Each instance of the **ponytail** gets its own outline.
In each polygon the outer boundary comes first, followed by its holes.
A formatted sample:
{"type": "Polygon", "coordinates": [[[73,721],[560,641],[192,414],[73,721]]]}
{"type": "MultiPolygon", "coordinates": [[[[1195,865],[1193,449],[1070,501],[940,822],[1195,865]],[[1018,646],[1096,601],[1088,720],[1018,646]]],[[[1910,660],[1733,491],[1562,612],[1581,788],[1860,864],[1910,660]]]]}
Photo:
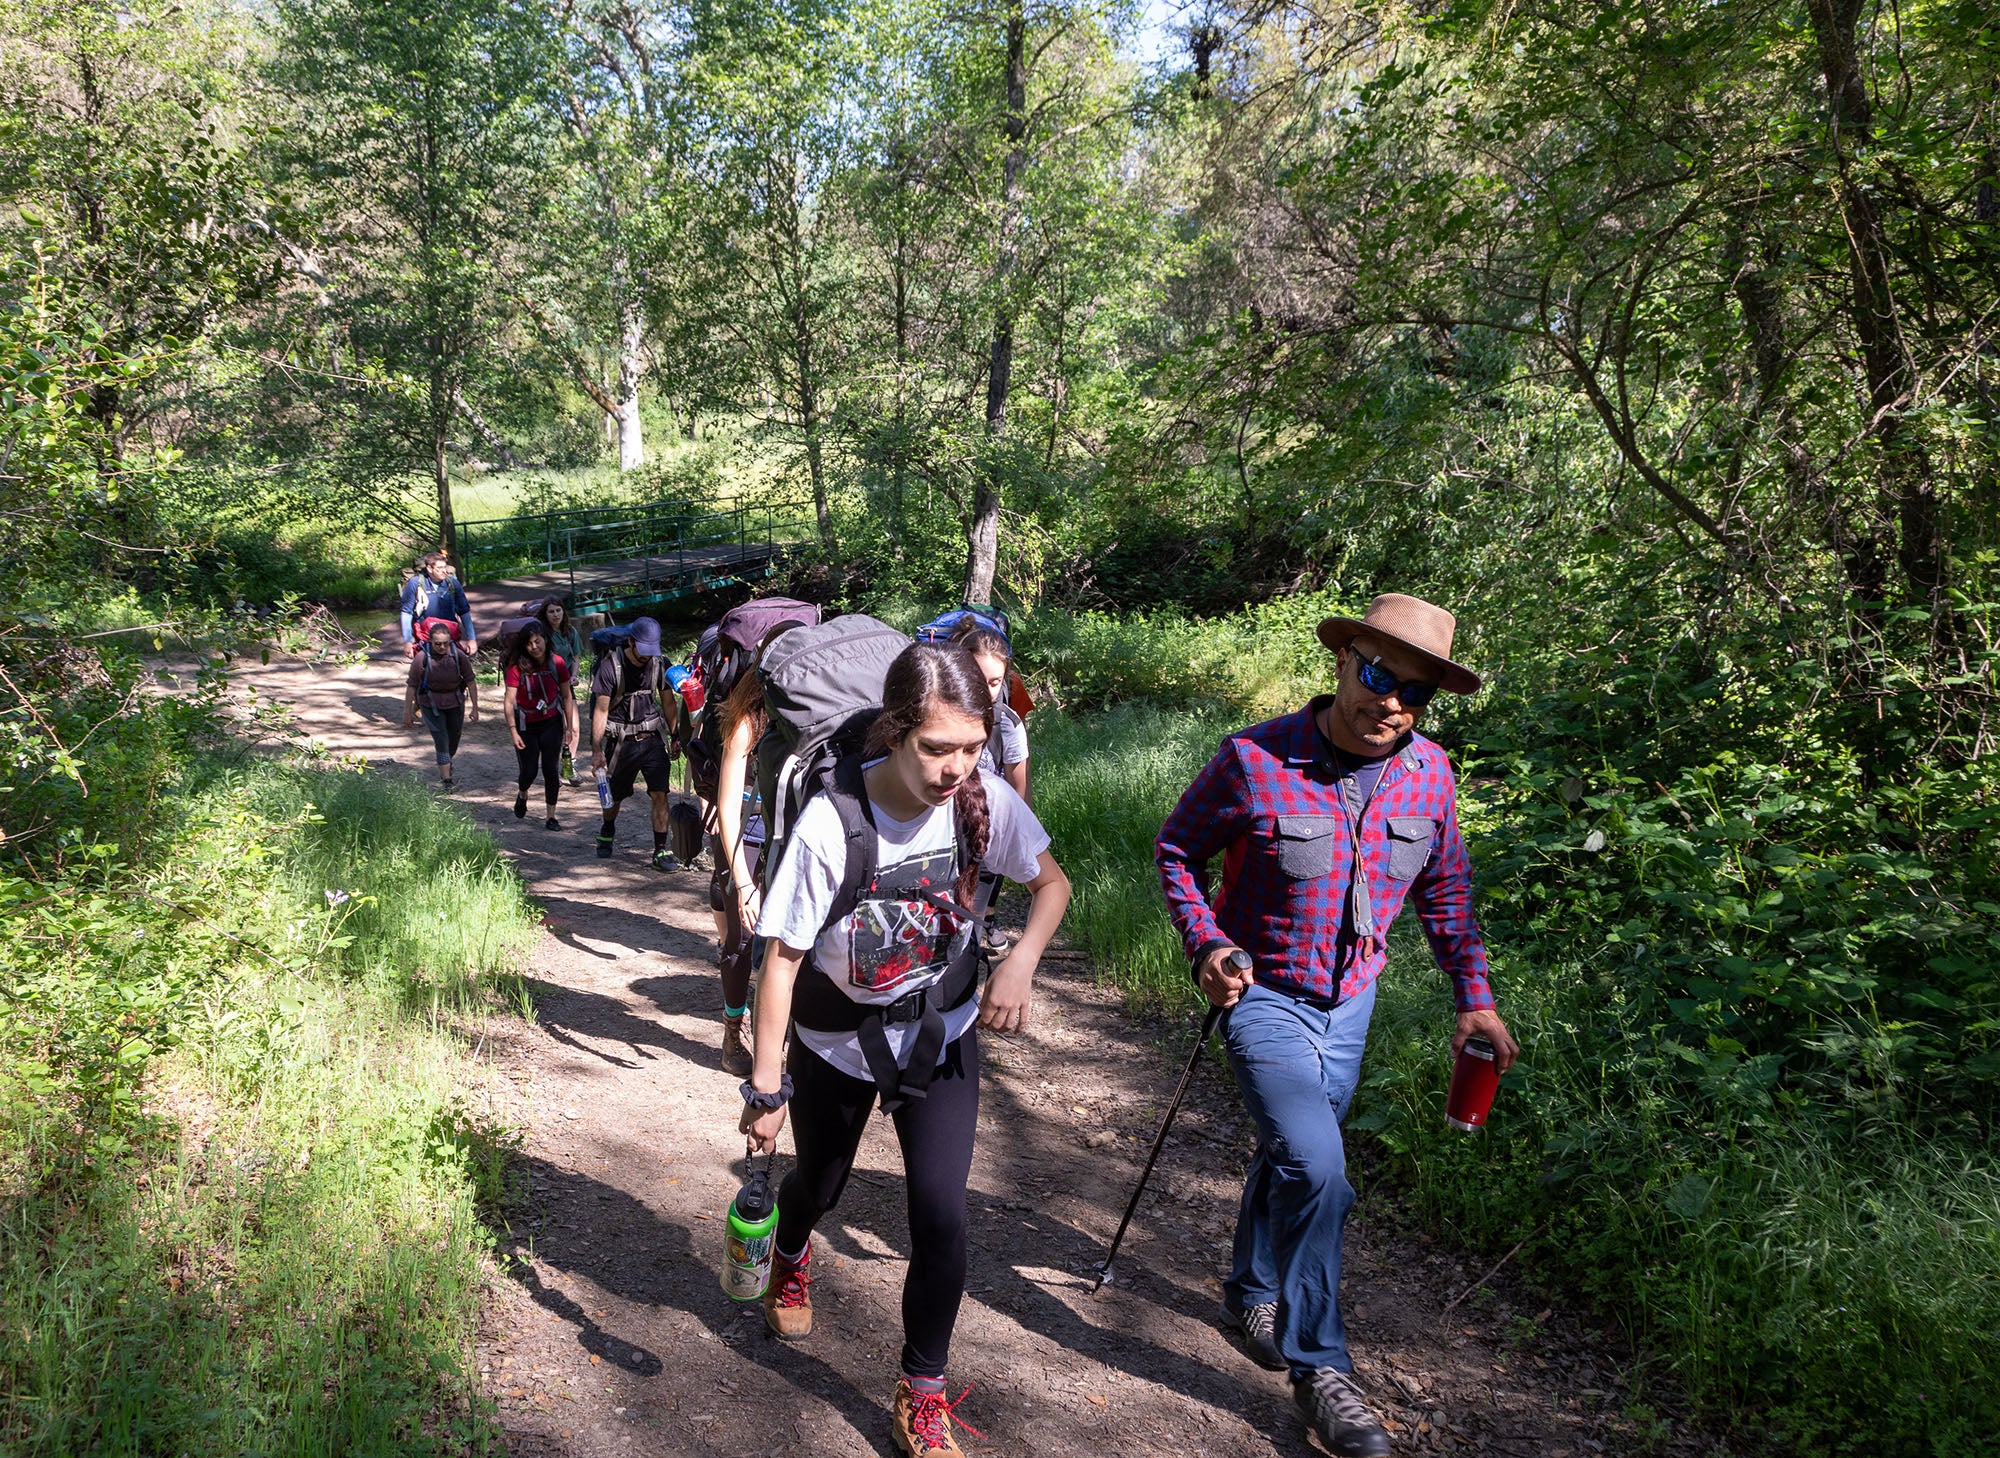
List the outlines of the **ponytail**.
{"type": "MultiPolygon", "coordinates": [[[[917,643],[904,650],[891,665],[885,677],[882,711],[870,727],[864,752],[871,757],[887,753],[923,724],[939,703],[980,719],[990,735],[994,721],[994,707],[981,670],[968,652],[957,644],[939,645],[917,643]]],[[[954,819],[963,855],[955,893],[959,904],[969,911],[974,905],[980,868],[988,849],[991,815],[983,781],[977,768],[954,794],[954,819]]]]}

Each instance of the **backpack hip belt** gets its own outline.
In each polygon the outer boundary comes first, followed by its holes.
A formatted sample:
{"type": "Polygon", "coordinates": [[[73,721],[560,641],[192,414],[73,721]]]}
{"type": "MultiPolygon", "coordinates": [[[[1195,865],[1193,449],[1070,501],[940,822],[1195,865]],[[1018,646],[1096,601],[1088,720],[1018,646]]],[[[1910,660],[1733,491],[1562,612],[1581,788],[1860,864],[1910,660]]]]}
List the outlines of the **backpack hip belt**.
{"type": "Polygon", "coordinates": [[[940,980],[886,1004],[863,1004],[846,997],[826,974],[808,959],[811,975],[800,978],[794,986],[793,1024],[808,1031],[855,1034],[880,1099],[881,1111],[891,1114],[909,1100],[926,1098],[945,1044],[944,1015],[965,1005],[976,994],[985,952],[976,932],[940,980]],[[907,1067],[899,1067],[886,1035],[888,1025],[918,1024],[907,1067]]]}

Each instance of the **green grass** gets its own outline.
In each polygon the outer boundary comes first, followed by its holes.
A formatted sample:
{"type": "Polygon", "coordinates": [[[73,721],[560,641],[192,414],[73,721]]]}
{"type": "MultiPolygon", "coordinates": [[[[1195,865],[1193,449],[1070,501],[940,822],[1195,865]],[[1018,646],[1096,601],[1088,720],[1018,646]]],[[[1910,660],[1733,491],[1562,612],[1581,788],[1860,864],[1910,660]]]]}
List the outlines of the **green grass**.
{"type": "Polygon", "coordinates": [[[505,1204],[512,1134],[479,1114],[478,1077],[453,1021],[518,999],[511,971],[535,932],[536,914],[488,840],[414,785],[255,761],[206,770],[173,844],[158,843],[146,866],[117,865],[26,895],[7,881],[0,1018],[0,1449],[10,1454],[456,1453],[499,1449],[468,1363],[485,1237],[479,1213],[505,1204]]]}

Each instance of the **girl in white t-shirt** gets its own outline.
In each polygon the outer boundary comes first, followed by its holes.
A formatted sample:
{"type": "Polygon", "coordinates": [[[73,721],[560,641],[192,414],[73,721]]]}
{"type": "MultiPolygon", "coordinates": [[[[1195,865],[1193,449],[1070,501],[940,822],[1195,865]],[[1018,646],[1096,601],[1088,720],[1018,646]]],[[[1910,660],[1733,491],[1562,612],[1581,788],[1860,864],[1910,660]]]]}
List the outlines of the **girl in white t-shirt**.
{"type": "Polygon", "coordinates": [[[911,1458],[958,1455],[942,1378],[966,1272],[966,1191],[977,1119],[978,1029],[1017,1033],[1029,1014],[1032,975],[1067,906],[1070,887],[1033,812],[1001,778],[979,771],[978,758],[993,728],[993,704],[976,662],[956,646],[911,645],[892,665],[866,751],[802,810],[769,884],[756,929],[768,942],[755,1008],[754,1066],[741,1125],[756,1153],[773,1149],[790,1104],[797,1163],[781,1186],[775,1259],[764,1312],[778,1336],[798,1340],[812,1330],[810,1231],[839,1198],[878,1092],[893,1118],[905,1165],[911,1239],[901,1380],[893,1404],[893,1437],[911,1458]],[[1027,886],[1032,900],[1023,936],[977,995],[966,980],[974,954],[976,884],[982,866],[1027,886]],[[848,829],[874,837],[875,873],[837,915],[848,868],[848,829]],[[798,1025],[783,1069],[779,1057],[796,1012],[798,1025]]]}

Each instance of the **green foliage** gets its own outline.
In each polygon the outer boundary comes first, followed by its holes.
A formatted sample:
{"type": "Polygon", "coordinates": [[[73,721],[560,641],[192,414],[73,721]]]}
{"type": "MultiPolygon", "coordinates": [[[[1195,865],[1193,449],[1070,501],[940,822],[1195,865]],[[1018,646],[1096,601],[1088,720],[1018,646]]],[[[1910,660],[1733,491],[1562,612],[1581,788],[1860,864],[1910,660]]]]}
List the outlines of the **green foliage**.
{"type": "MultiPolygon", "coordinates": [[[[53,836],[29,878],[0,870],[0,1435],[11,1453],[483,1451],[492,1436],[465,1359],[479,1287],[480,1207],[497,1213],[513,1201],[515,1133],[493,1127],[466,1102],[468,1067],[446,1020],[487,1008],[539,920],[489,841],[414,785],[197,749],[174,705],[140,700],[130,717],[159,717],[174,773],[147,770],[176,808],[156,810],[145,847],[53,836]]],[[[82,772],[109,799],[129,767],[91,753],[82,772]]]]}

